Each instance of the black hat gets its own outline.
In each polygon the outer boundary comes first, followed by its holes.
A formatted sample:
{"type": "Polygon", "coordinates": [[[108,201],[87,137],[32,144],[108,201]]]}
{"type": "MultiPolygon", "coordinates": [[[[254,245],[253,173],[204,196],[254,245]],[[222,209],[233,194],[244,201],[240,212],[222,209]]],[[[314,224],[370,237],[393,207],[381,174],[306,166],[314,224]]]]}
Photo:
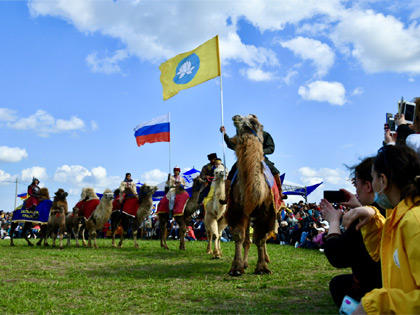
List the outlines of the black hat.
{"type": "Polygon", "coordinates": [[[216,153],[212,153],[207,155],[209,161],[210,161],[217,158],[217,154],[216,153]]]}

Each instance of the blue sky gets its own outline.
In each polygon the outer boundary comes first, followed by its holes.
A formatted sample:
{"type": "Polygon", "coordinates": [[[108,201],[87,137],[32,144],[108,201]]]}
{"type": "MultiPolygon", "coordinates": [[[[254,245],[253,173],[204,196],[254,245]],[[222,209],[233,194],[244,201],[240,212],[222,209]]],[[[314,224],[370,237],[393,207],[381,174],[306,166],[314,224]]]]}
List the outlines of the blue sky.
{"type": "MultiPolygon", "coordinates": [[[[82,187],[93,186],[100,193],[107,187],[114,189],[129,170],[135,179],[154,184],[163,181],[168,171],[168,143],[147,144],[137,148],[132,129],[139,124],[166,113],[171,112],[172,164],[185,169],[192,167],[201,168],[206,162],[206,154],[213,152],[222,155],[221,135],[218,131],[220,124],[220,87],[218,78],[184,91],[166,101],[162,99],[159,64],[176,54],[190,50],[216,35],[220,35],[226,128],[232,136],[234,131],[230,118],[236,114],[255,113],[276,142],[276,151],[270,158],[282,173],[286,171],[286,182],[301,185],[325,182],[311,197],[310,201],[319,201],[323,189],[349,188],[348,173],[344,165],[353,165],[362,158],[375,153],[382,143],[385,113],[397,111],[397,101],[403,96],[409,100],[419,95],[420,51],[420,4],[416,1],[405,1],[401,4],[390,1],[291,0],[273,1],[154,1],[148,0],[104,1],[67,0],[51,1],[34,0],[27,1],[0,1],[0,209],[11,210],[14,200],[14,178],[19,178],[18,193],[25,192],[32,176],[37,176],[52,193],[61,187],[70,192],[70,204],[76,203],[82,187]]],[[[231,167],[235,159],[233,152],[226,149],[227,166],[231,167]]]]}

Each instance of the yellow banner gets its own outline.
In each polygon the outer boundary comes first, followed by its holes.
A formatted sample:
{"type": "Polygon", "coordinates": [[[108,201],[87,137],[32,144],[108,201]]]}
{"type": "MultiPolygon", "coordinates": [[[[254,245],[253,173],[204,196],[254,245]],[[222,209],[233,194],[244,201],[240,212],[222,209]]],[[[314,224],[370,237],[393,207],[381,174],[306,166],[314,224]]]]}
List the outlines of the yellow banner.
{"type": "Polygon", "coordinates": [[[168,60],[160,65],[161,74],[160,79],[163,89],[163,99],[166,100],[175,95],[180,91],[197,85],[220,75],[220,61],[218,36],[216,36],[195,49],[185,53],[180,54],[168,60]]]}

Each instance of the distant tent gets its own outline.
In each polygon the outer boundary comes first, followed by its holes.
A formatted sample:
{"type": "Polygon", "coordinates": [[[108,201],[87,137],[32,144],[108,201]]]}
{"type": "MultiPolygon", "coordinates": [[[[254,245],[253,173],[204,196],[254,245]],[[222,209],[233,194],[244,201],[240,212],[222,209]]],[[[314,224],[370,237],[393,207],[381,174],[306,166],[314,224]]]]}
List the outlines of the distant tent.
{"type": "Polygon", "coordinates": [[[283,194],[288,195],[296,195],[304,197],[306,201],[307,196],[310,194],[322,184],[324,183],[322,182],[311,186],[301,187],[292,187],[294,188],[293,190],[283,191],[283,194]]]}

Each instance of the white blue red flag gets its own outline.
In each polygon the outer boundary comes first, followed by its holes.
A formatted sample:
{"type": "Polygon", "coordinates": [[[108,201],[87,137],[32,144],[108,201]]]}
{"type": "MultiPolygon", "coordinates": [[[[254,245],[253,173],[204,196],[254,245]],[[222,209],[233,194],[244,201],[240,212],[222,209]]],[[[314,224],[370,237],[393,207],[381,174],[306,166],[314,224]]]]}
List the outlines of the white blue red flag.
{"type": "Polygon", "coordinates": [[[170,142],[170,129],[169,114],[167,114],[162,116],[155,118],[145,123],[138,125],[134,130],[135,134],[134,135],[136,139],[137,145],[140,146],[146,143],[163,142],[170,142]]]}

